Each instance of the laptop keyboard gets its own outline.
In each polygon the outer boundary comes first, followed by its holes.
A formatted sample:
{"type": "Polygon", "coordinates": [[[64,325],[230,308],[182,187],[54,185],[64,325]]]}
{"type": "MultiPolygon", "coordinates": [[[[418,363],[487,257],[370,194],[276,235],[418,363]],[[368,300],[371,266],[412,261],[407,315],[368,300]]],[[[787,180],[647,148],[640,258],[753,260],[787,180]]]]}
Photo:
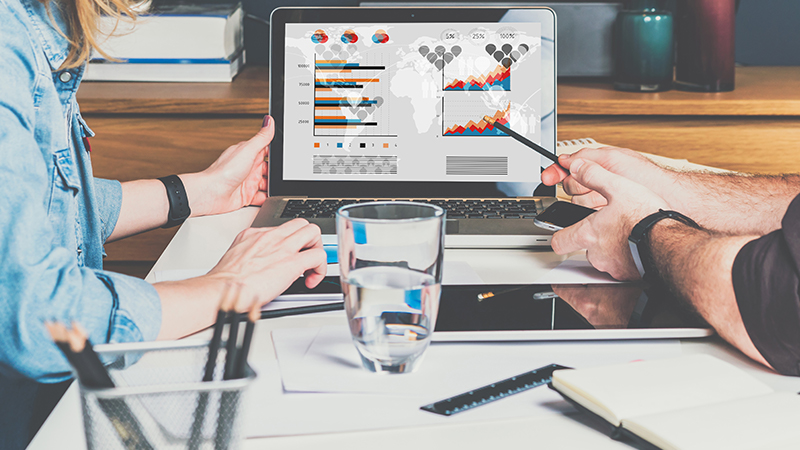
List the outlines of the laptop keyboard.
{"type": "MultiPolygon", "coordinates": [[[[536,217],[536,201],[527,199],[427,199],[393,199],[397,201],[411,201],[431,204],[442,207],[447,213],[447,218],[484,219],[528,219],[536,217]]],[[[289,199],[282,213],[280,218],[334,218],[337,210],[346,205],[376,201],[389,201],[386,199],[289,199]]]]}

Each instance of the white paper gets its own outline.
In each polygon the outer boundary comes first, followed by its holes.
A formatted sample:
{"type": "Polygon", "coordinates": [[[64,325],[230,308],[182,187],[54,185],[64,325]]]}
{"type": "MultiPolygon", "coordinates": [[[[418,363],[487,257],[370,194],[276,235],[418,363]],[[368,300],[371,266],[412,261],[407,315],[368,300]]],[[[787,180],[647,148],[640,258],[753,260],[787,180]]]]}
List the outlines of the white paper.
{"type": "Polygon", "coordinates": [[[584,252],[580,252],[569,257],[556,267],[535,281],[536,283],[549,284],[605,284],[620,283],[608,274],[600,271],[591,266],[587,259],[584,252]]]}
{"type": "Polygon", "coordinates": [[[587,367],[639,359],[662,358],[680,354],[679,341],[573,342],[440,343],[430,344],[419,369],[414,373],[391,376],[371,373],[364,369],[353,343],[347,327],[344,322],[341,326],[331,326],[315,329],[282,329],[273,331],[273,340],[280,365],[284,390],[291,392],[368,393],[379,394],[440,396],[444,398],[552,363],[573,367],[587,367]]]}
{"type": "Polygon", "coordinates": [[[545,387],[539,387],[463,413],[447,417],[420,410],[422,406],[552,363],[581,367],[633,360],[671,357],[681,354],[679,341],[572,342],[556,343],[539,342],[501,343],[433,343],[417,373],[392,375],[370,373],[363,369],[343,319],[342,326],[272,330],[272,335],[278,361],[258,361],[259,380],[248,393],[245,433],[248,437],[294,435],[478,422],[564,413],[573,410],[557,393],[545,387]]]}

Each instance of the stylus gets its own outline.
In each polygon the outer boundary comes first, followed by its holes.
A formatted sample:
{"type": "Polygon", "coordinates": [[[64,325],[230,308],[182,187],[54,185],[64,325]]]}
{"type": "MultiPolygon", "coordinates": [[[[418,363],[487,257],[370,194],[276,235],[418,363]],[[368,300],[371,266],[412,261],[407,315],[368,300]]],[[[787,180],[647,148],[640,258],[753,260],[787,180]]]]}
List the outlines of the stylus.
{"type": "Polygon", "coordinates": [[[569,174],[569,170],[561,166],[556,155],[539,145],[510,129],[510,128],[487,115],[483,119],[484,121],[502,131],[528,147],[536,151],[556,164],[569,174]]]}

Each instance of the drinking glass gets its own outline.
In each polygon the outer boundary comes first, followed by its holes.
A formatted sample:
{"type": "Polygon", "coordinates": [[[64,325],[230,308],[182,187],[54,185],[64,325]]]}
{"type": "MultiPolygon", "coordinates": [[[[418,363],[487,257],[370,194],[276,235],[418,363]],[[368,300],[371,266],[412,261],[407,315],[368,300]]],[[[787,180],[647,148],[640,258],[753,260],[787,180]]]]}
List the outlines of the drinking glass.
{"type": "Polygon", "coordinates": [[[438,206],[409,202],[371,202],[345,206],[337,211],[336,220],[341,283],[350,331],[365,368],[373,372],[394,373],[408,373],[417,368],[429,343],[435,326],[440,299],[443,261],[445,212],[438,206]]]}

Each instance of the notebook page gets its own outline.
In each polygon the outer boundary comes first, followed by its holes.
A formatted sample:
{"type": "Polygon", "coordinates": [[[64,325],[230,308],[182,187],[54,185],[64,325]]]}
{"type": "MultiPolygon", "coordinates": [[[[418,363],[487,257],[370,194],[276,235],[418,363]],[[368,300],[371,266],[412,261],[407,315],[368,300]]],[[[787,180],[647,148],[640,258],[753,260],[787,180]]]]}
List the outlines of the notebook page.
{"type": "Polygon", "coordinates": [[[643,438],[661,448],[668,449],[698,449],[723,448],[727,450],[761,448],[766,449],[789,448],[800,449],[800,396],[792,392],[780,392],[763,396],[758,396],[689,409],[622,420],[623,426],[643,438]]]}
{"type": "MultiPolygon", "coordinates": [[[[638,152],[642,155],[661,166],[680,171],[708,171],[718,173],[730,173],[730,171],[724,169],[692,163],[686,159],[676,159],[642,152],[638,152]]],[[[611,146],[606,144],[600,143],[591,138],[581,138],[583,139],[566,140],[557,142],[556,153],[557,155],[574,153],[584,148],[599,148],[611,146]]]]}
{"type": "Polygon", "coordinates": [[[552,380],[555,387],[567,386],[577,397],[573,397],[585,406],[589,402],[602,407],[618,419],[626,419],[658,413],[692,408],[697,406],[711,404],[771,393],[772,389],[745,372],[728,363],[708,355],[701,354],[668,359],[628,363],[620,365],[573,370],[556,371],[552,380]]]}

